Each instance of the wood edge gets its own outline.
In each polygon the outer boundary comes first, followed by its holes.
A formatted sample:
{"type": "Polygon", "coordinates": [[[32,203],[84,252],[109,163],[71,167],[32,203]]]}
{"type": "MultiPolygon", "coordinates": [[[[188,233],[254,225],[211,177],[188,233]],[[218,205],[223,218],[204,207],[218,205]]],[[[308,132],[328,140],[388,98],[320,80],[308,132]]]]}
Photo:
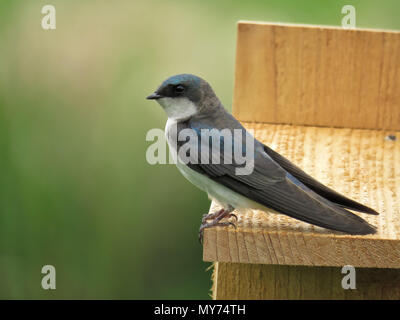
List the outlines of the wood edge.
{"type": "MultiPolygon", "coordinates": [[[[400,132],[400,128],[376,128],[364,126],[365,127],[356,127],[334,126],[330,126],[314,124],[293,123],[291,122],[282,122],[260,121],[255,121],[250,118],[238,118],[237,116],[238,121],[242,123],[243,124],[250,124],[248,125],[255,124],[269,125],[284,126],[307,127],[320,128],[341,129],[360,130],[377,131],[381,132],[384,131],[389,132],[398,133],[400,132]]],[[[234,113],[232,114],[236,117],[234,113]]]]}
{"type": "Polygon", "coordinates": [[[364,28],[352,28],[347,29],[339,26],[327,25],[300,24],[295,23],[275,22],[256,21],[246,20],[239,20],[237,23],[238,28],[241,28],[243,26],[255,25],[262,26],[268,26],[287,27],[302,28],[317,29],[338,30],[354,32],[359,32],[357,31],[366,32],[388,33],[395,34],[400,34],[400,30],[388,29],[364,28]]]}
{"type": "Polygon", "coordinates": [[[240,21],[239,21],[236,26],[236,38],[235,57],[235,63],[234,78],[234,82],[232,108],[232,113],[236,118],[238,115],[238,108],[237,103],[235,103],[236,97],[235,99],[236,92],[240,92],[237,90],[238,82],[237,83],[238,75],[238,70],[237,66],[238,64],[239,48],[240,40],[239,42],[240,35],[240,31],[241,25],[240,21]]]}
{"type": "MultiPolygon", "coordinates": [[[[231,230],[226,227],[218,227],[213,230],[207,230],[204,234],[203,261],[208,262],[214,262],[256,264],[285,265],[291,266],[332,267],[338,267],[350,264],[355,267],[366,268],[379,268],[400,269],[400,259],[394,262],[388,262],[387,260],[379,259],[375,260],[376,263],[370,263],[373,254],[365,259],[366,263],[357,263],[347,260],[347,261],[341,257],[334,263],[319,263],[314,260],[312,256],[308,256],[306,262],[300,263],[298,258],[292,256],[283,262],[274,262],[270,260],[262,260],[255,262],[241,259],[239,254],[237,260],[230,255],[230,259],[225,259],[218,257],[218,248],[219,244],[217,240],[219,231],[227,232],[231,234],[235,234],[235,238],[245,239],[252,235],[259,233],[270,235],[281,236],[285,237],[290,236],[295,237],[301,234],[305,241],[309,241],[307,247],[313,248],[320,241],[329,239],[336,244],[330,249],[333,251],[339,247],[346,247],[349,241],[354,241],[353,245],[363,247],[365,247],[365,241],[370,242],[379,242],[381,247],[390,247],[394,250],[400,252],[400,239],[377,239],[372,236],[358,236],[330,234],[305,234],[301,232],[281,231],[275,231],[265,232],[262,228],[256,229],[243,228],[241,229],[231,230]],[[289,261],[294,258],[294,263],[289,261]],[[312,263],[307,263],[309,261],[312,263]]],[[[281,256],[285,255],[282,251],[281,256]]]]}
{"type": "Polygon", "coordinates": [[[212,282],[211,291],[211,296],[212,300],[216,300],[217,298],[218,280],[218,262],[213,262],[211,267],[213,270],[211,277],[212,282]]]}

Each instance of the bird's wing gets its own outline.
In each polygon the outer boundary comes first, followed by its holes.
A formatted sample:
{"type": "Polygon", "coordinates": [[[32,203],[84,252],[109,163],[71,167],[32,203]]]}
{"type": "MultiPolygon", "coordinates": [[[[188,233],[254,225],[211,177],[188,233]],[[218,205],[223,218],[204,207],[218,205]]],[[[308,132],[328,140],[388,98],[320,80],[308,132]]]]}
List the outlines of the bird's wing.
{"type": "Polygon", "coordinates": [[[292,163],[287,159],[264,144],[263,146],[264,151],[276,162],[284,169],[305,185],[312,190],[321,196],[336,204],[345,208],[353,210],[370,214],[378,215],[379,213],[372,209],[355,201],[348,198],[329,188],[313,178],[298,167],[292,163]]]}
{"type": "MultiPolygon", "coordinates": [[[[220,143],[221,149],[219,153],[220,163],[215,163],[215,152],[209,152],[209,161],[203,157],[203,152],[199,152],[187,165],[192,169],[200,173],[240,194],[261,204],[266,207],[300,220],[319,226],[352,234],[367,234],[375,232],[375,228],[356,215],[332,203],[311,190],[285,170],[268,155],[257,141],[255,141],[254,160],[254,169],[249,175],[236,175],[236,169],[241,166],[236,163],[232,153],[229,160],[224,162],[226,155],[223,151],[223,146],[230,142],[221,138],[220,143]]],[[[208,147],[201,144],[210,143],[210,140],[202,139],[203,131],[199,130],[199,126],[192,126],[190,122],[182,125],[194,130],[198,136],[198,141],[194,142],[188,140],[178,143],[178,149],[185,144],[196,143],[198,148],[208,147]]],[[[233,138],[231,142],[234,148],[243,149],[242,143],[243,139],[239,142],[233,138]]],[[[249,134],[243,129],[244,134],[249,134]]]]}

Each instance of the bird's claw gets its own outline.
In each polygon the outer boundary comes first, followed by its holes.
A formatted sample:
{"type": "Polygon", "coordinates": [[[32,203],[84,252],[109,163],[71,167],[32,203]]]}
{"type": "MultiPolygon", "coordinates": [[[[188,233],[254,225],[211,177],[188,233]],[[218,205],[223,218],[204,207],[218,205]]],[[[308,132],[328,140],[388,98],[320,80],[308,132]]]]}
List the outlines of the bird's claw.
{"type": "Polygon", "coordinates": [[[230,218],[234,217],[237,222],[238,219],[236,215],[231,213],[234,209],[233,207],[229,206],[228,209],[222,209],[213,213],[208,214],[204,214],[202,217],[202,223],[200,227],[198,237],[200,244],[202,244],[203,240],[204,233],[204,229],[207,228],[215,226],[227,226],[232,225],[236,230],[236,225],[232,222],[221,222],[219,221],[226,217],[230,218]],[[207,220],[212,220],[211,222],[207,222],[207,220]]]}
{"type": "Polygon", "coordinates": [[[237,215],[231,213],[230,215],[229,213],[229,218],[234,217],[237,222],[238,220],[238,219],[237,215]]]}
{"type": "Polygon", "coordinates": [[[204,231],[202,230],[200,230],[198,234],[198,239],[200,244],[203,244],[203,237],[204,231]]]}
{"type": "Polygon", "coordinates": [[[208,219],[209,214],[204,214],[202,217],[202,224],[207,222],[205,221],[209,219],[209,217],[208,219]]]}

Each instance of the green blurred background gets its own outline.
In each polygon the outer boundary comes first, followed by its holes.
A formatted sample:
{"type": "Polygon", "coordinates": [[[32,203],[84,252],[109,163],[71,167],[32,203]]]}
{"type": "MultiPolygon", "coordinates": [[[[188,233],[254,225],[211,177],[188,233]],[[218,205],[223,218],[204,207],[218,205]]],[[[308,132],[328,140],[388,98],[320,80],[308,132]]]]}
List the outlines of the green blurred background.
{"type": "Polygon", "coordinates": [[[357,27],[400,29],[400,1],[210,1],[170,1],[152,0],[132,1],[0,0],[0,298],[55,298],[208,299],[211,271],[205,271],[210,264],[202,262],[202,248],[196,240],[201,217],[209,208],[208,197],[184,179],[173,165],[148,165],[145,156],[147,147],[152,143],[145,141],[147,130],[154,128],[164,128],[166,118],[158,104],[144,99],[167,77],[179,73],[194,73],[208,80],[229,110],[232,100],[236,30],[236,23],[239,19],[334,25],[341,25],[341,7],[349,3],[356,7],[357,27]],[[55,265],[57,273],[57,289],[46,291],[41,288],[41,267],[46,264],[55,265]],[[41,9],[47,3],[56,7],[57,30],[46,31],[41,28],[41,9]]]}

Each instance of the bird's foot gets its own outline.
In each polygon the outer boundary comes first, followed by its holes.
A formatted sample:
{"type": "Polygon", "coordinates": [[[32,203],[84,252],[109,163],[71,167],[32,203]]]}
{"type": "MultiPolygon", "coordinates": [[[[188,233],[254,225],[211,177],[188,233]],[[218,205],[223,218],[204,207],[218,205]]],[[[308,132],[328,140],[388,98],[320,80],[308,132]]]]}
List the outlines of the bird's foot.
{"type": "Polygon", "coordinates": [[[227,210],[223,209],[222,209],[218,211],[213,213],[205,214],[202,217],[202,224],[206,223],[207,220],[209,220],[217,218],[221,215],[223,215],[223,217],[221,218],[227,217],[229,218],[234,217],[237,222],[238,218],[237,215],[229,212],[224,212],[227,210]]]}
{"type": "Polygon", "coordinates": [[[225,213],[225,209],[221,209],[221,210],[211,213],[207,214],[204,214],[202,217],[202,224],[205,224],[207,220],[215,219],[218,218],[219,215],[223,215],[225,213]]]}
{"type": "Polygon", "coordinates": [[[227,226],[232,225],[236,230],[236,225],[232,222],[221,222],[219,221],[226,217],[230,218],[234,217],[237,222],[238,219],[236,215],[231,213],[234,209],[231,205],[228,209],[222,209],[216,212],[209,214],[205,214],[202,219],[202,223],[200,227],[198,236],[200,244],[203,241],[204,229],[207,228],[215,226],[227,226]],[[207,222],[207,220],[211,220],[213,221],[207,222]]]}

